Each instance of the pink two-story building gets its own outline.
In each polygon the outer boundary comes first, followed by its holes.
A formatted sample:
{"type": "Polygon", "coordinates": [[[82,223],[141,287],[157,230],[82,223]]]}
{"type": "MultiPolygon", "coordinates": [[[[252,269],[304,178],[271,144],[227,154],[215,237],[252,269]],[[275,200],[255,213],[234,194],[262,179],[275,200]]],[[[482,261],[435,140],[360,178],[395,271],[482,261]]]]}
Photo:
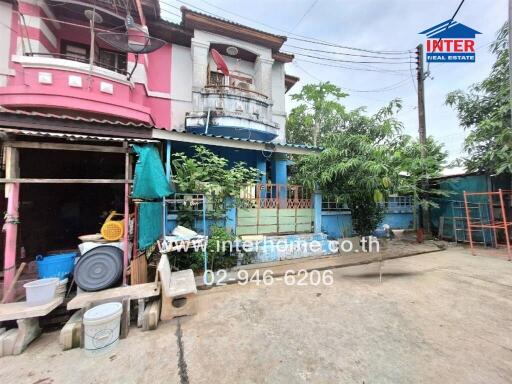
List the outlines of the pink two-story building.
{"type": "Polygon", "coordinates": [[[280,51],[286,38],[183,8],[181,25],[162,20],[158,1],[148,0],[121,1],[117,0],[86,1],[72,0],[0,1],[0,27],[3,37],[0,41],[0,131],[3,140],[5,200],[1,201],[7,211],[4,264],[7,281],[14,271],[15,255],[29,255],[75,246],[77,234],[97,232],[101,213],[113,209],[129,214],[129,188],[132,178],[133,161],[129,148],[130,143],[152,143],[187,151],[189,144],[204,144],[232,160],[243,160],[262,171],[265,181],[286,185],[286,154],[307,154],[308,149],[287,145],[285,137],[285,94],[299,79],[285,74],[285,64],[292,61],[293,56],[280,51]],[[225,73],[214,58],[213,50],[219,53],[230,72],[225,73]],[[27,225],[18,226],[20,216],[27,225]]]}

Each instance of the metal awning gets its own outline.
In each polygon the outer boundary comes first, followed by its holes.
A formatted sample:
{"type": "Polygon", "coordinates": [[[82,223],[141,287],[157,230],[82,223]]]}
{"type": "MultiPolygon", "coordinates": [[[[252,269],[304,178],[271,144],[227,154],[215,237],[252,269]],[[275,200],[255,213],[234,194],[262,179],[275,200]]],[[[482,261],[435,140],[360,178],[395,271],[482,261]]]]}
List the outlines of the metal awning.
{"type": "Polygon", "coordinates": [[[103,136],[70,133],[58,132],[38,131],[18,129],[0,127],[0,133],[10,134],[14,135],[25,136],[54,139],[63,139],[71,141],[91,141],[98,142],[121,143],[125,142],[136,143],[157,143],[160,141],[152,139],[132,138],[121,137],[103,136]]]}
{"type": "Polygon", "coordinates": [[[228,137],[224,136],[218,136],[207,134],[198,134],[186,132],[173,131],[158,129],[153,129],[152,134],[152,138],[156,139],[197,144],[225,147],[240,149],[255,150],[276,153],[280,153],[296,155],[305,155],[320,151],[322,148],[304,145],[292,144],[271,143],[255,140],[228,137]]]}

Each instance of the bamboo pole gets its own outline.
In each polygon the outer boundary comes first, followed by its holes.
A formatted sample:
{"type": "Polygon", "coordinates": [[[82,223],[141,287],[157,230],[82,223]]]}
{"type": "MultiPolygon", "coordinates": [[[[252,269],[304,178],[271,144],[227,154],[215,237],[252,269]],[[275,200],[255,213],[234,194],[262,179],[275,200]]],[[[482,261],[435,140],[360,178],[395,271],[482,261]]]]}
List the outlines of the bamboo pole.
{"type": "Polygon", "coordinates": [[[2,304],[6,303],[8,299],[11,295],[16,283],[18,280],[26,265],[26,264],[27,263],[23,262],[18,269],[14,278],[11,282],[7,290],[5,291],[4,292],[3,297],[1,302],[2,304]]]}

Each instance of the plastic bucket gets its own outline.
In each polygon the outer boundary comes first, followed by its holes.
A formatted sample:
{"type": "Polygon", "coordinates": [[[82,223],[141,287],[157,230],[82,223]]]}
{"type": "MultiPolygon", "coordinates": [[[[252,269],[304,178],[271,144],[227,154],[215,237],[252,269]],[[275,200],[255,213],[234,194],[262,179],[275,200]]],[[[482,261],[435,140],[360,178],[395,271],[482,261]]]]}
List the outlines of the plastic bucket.
{"type": "Polygon", "coordinates": [[[27,305],[32,306],[36,306],[48,303],[54,299],[57,286],[59,283],[59,278],[46,278],[29,282],[23,285],[26,291],[26,297],[27,305]]]}
{"type": "Polygon", "coordinates": [[[106,353],[113,349],[119,340],[120,328],[120,322],[122,311],[122,304],[117,302],[99,305],[85,312],[83,319],[84,333],[84,348],[87,355],[92,356],[106,353]]]}
{"type": "Polygon", "coordinates": [[[77,254],[76,252],[67,252],[69,253],[53,254],[44,257],[40,255],[36,256],[36,261],[38,272],[38,277],[41,279],[45,278],[56,277],[60,279],[65,279],[73,271],[74,265],[74,261],[77,254]]]}

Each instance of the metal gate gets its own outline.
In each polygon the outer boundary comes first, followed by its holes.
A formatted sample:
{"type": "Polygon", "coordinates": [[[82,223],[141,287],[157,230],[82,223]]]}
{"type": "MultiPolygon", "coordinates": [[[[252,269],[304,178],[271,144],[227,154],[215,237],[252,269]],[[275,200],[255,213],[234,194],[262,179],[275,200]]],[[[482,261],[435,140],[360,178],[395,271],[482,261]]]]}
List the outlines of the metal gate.
{"type": "Polygon", "coordinates": [[[303,187],[298,185],[278,184],[256,184],[244,188],[241,195],[241,202],[237,210],[237,220],[236,231],[237,235],[260,234],[279,234],[310,233],[313,229],[314,214],[312,204],[311,192],[303,187]]]}

